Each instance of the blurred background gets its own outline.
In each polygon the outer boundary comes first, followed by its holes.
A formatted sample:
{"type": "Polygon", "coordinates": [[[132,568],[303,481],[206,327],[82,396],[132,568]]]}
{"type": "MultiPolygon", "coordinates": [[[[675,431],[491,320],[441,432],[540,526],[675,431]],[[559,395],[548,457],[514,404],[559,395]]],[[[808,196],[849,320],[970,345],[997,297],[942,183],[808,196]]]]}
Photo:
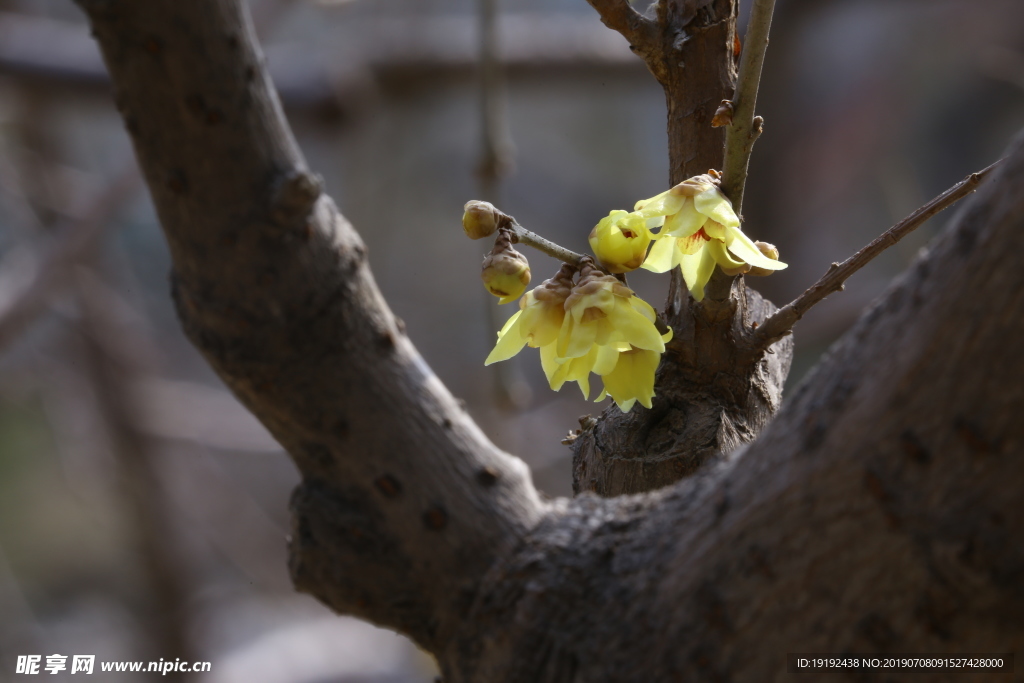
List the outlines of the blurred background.
{"type": "MultiPolygon", "coordinates": [[[[216,682],[386,683],[434,681],[433,661],[401,636],[332,613],[291,588],[286,569],[287,504],[298,477],[288,458],[217,380],[180,332],[169,298],[167,252],[84,17],[69,0],[0,0],[0,680],[13,679],[18,654],[96,654],[98,660],[155,660],[170,655],[212,662],[212,672],[187,678],[216,682]]],[[[570,385],[557,395],[548,390],[534,353],[485,369],[482,362],[513,305],[498,307],[478,282],[484,246],[464,238],[459,223],[464,201],[489,198],[529,228],[579,252],[599,218],[667,188],[667,158],[662,91],[619,35],[605,29],[585,0],[254,0],[250,4],[272,74],[306,158],[370,247],[370,264],[388,301],[431,366],[498,444],[531,464],[537,485],[550,495],[571,495],[570,451],[559,442],[580,416],[602,410],[570,385]],[[494,50],[480,50],[481,20],[493,7],[494,50]]],[[[777,244],[790,269],[750,283],[781,306],[824,272],[931,197],[997,158],[1024,121],[1024,4],[1016,0],[779,0],[758,108],[767,121],[753,158],[745,210],[747,234],[777,244]]],[[[950,218],[940,216],[870,265],[798,325],[791,387],[950,218]]],[[[639,271],[629,283],[655,306],[664,301],[667,278],[639,271]]],[[[554,260],[526,249],[536,285],[558,269],[554,260]]],[[[149,680],[126,672],[115,680],[149,680]]]]}

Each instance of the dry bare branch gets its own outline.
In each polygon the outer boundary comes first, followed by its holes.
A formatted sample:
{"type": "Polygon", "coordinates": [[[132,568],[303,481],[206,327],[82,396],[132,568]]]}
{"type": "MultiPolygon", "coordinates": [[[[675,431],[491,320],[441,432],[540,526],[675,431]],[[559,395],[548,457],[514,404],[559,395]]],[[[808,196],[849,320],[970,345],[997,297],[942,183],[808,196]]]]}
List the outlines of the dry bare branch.
{"type": "Polygon", "coordinates": [[[887,249],[897,243],[926,222],[930,218],[976,190],[1004,160],[1000,160],[966,178],[913,212],[856,253],[841,263],[832,263],[827,272],[813,285],[793,301],[777,311],[752,333],[757,348],[764,348],[791,332],[793,326],[815,305],[823,300],[830,294],[842,290],[846,280],[887,249]]]}
{"type": "Polygon", "coordinates": [[[67,221],[56,229],[60,236],[34,271],[31,281],[9,299],[10,303],[0,311],[0,353],[20,336],[36,317],[46,310],[54,295],[69,283],[74,266],[88,259],[111,225],[112,216],[138,188],[141,183],[135,164],[129,160],[111,183],[83,210],[81,219],[67,221]]]}
{"type": "Polygon", "coordinates": [[[653,33],[655,23],[634,10],[627,0],[586,0],[597,11],[606,26],[622,34],[634,48],[641,50],[645,48],[653,33]]]}

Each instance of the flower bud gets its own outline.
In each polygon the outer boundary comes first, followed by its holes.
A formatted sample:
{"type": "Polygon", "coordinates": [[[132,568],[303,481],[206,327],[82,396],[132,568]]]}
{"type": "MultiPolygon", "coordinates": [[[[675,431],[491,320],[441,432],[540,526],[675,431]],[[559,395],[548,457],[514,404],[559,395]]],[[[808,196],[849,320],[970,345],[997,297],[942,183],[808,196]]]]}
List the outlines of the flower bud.
{"type": "MultiPolygon", "coordinates": [[[[763,255],[768,258],[777,261],[779,260],[779,250],[772,244],[760,241],[757,241],[753,243],[763,255]]],[[[766,276],[771,275],[775,271],[754,266],[746,273],[754,276],[766,276]]]]}
{"type": "Polygon", "coordinates": [[[481,278],[488,292],[500,299],[499,303],[504,304],[515,300],[522,296],[531,280],[531,273],[527,259],[512,247],[506,234],[502,234],[496,242],[494,248],[484,259],[481,272],[481,278]]]}
{"type": "Polygon", "coordinates": [[[595,256],[611,273],[624,273],[637,269],[643,262],[652,237],[647,225],[647,218],[637,213],[630,213],[616,209],[597,224],[590,234],[589,243],[595,256]]]}
{"type": "Polygon", "coordinates": [[[501,219],[504,214],[487,201],[471,200],[464,205],[463,225],[464,231],[470,239],[480,239],[493,234],[498,227],[501,219]]]}

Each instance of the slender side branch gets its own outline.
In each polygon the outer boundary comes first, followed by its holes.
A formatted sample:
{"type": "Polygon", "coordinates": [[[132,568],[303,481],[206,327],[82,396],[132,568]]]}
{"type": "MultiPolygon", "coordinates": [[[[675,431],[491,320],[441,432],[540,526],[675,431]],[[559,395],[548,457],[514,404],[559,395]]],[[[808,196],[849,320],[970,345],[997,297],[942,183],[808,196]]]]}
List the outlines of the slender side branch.
{"type": "MultiPolygon", "coordinates": [[[[197,654],[189,637],[190,613],[188,599],[192,588],[171,512],[169,493],[163,485],[154,446],[136,427],[133,399],[130,392],[131,374],[137,370],[126,352],[145,341],[114,323],[110,316],[111,302],[99,287],[95,274],[78,271],[74,280],[82,318],[79,326],[83,339],[83,359],[86,373],[96,398],[95,414],[108,438],[116,469],[120,503],[129,522],[131,543],[139,550],[139,566],[147,586],[146,607],[143,618],[144,629],[159,650],[186,660],[195,658],[197,654]]],[[[181,683],[187,675],[173,671],[169,681],[181,683]]]]}
{"type": "Polygon", "coordinates": [[[8,306],[0,311],[0,352],[18,337],[39,314],[45,311],[53,296],[65,286],[75,265],[87,259],[107,232],[111,216],[142,184],[134,160],[128,160],[117,176],[84,210],[82,217],[58,228],[62,238],[52,248],[39,266],[32,280],[8,306]]]}
{"type": "Polygon", "coordinates": [[[512,234],[512,242],[528,245],[554,258],[578,267],[584,256],[563,247],[525,228],[516,222],[514,218],[509,217],[510,221],[507,228],[512,234]]]}
{"type": "MultiPolygon", "coordinates": [[[[478,71],[480,139],[479,162],[476,171],[479,193],[490,202],[501,202],[501,180],[513,169],[513,147],[507,123],[504,76],[504,69],[499,49],[498,18],[498,0],[478,0],[478,71]]],[[[533,394],[517,363],[501,363],[496,368],[493,387],[498,405],[518,410],[526,408],[533,394]]],[[[493,343],[494,329],[500,329],[504,323],[504,314],[495,306],[491,294],[480,291],[488,324],[480,329],[488,345],[493,343]]]]}
{"type": "Polygon", "coordinates": [[[755,107],[775,0],[754,0],[741,58],[738,80],[732,100],[733,107],[732,122],[726,130],[725,155],[722,188],[724,193],[730,198],[737,213],[741,213],[743,196],[751,150],[762,129],[762,120],[755,121],[755,107]]]}
{"type": "Polygon", "coordinates": [[[885,250],[894,245],[933,216],[974,191],[1005,159],[1001,159],[982,170],[970,175],[909,215],[842,263],[832,263],[827,272],[813,285],[793,301],[782,308],[769,318],[753,334],[757,346],[762,349],[789,333],[795,323],[799,320],[815,305],[832,293],[843,289],[846,280],[885,250]]]}
{"type": "Polygon", "coordinates": [[[479,0],[479,95],[481,134],[481,154],[477,171],[485,198],[490,201],[498,201],[496,194],[499,181],[509,170],[512,164],[511,153],[511,144],[505,119],[504,83],[502,66],[498,51],[497,14],[496,0],[479,0]]]}
{"type": "MultiPolygon", "coordinates": [[[[528,245],[556,259],[577,267],[586,256],[567,249],[525,228],[517,222],[515,218],[499,209],[489,202],[474,200],[467,203],[467,217],[471,217],[476,211],[486,218],[480,219],[479,227],[474,221],[472,228],[467,228],[467,234],[475,239],[490,235],[495,232],[507,234],[510,242],[528,245]]],[[[464,218],[464,228],[467,224],[465,220],[477,221],[478,218],[464,218]]],[[[608,272],[604,267],[598,266],[604,273],[608,272]]]]}
{"type": "Polygon", "coordinates": [[[655,24],[631,7],[627,0],[586,0],[597,11],[606,26],[622,34],[637,51],[646,47],[648,39],[653,31],[655,24]]]}

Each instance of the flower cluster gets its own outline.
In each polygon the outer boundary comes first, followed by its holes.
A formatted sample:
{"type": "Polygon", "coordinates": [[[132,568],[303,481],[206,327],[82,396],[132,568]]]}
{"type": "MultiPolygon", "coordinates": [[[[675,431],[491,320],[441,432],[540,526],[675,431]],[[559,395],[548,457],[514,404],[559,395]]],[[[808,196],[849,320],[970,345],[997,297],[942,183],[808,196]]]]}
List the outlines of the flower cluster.
{"type": "Polygon", "coordinates": [[[624,413],[638,401],[649,409],[654,395],[654,375],[667,341],[671,340],[671,330],[663,335],[657,331],[655,311],[618,280],[597,270],[588,259],[580,267],[578,282],[573,282],[574,268],[566,264],[554,278],[527,293],[520,302],[521,310],[512,316],[499,333],[498,342],[485,361],[486,365],[511,358],[526,346],[539,348],[542,366],[552,389],[559,390],[566,382],[577,381],[585,398],[589,398],[591,372],[602,378],[604,388],[597,400],[610,396],[624,413]]]}
{"type": "MultiPolygon", "coordinates": [[[[703,301],[706,286],[717,265],[727,274],[766,275],[786,267],[771,244],[751,241],[740,229],[740,221],[727,197],[720,191],[717,172],[692,177],[657,196],[637,202],[632,212],[614,210],[594,227],[588,239],[600,268],[587,256],[576,266],[565,264],[557,275],[521,297],[520,308],[499,331],[497,344],[486,359],[485,365],[511,358],[527,346],[539,349],[542,366],[552,389],[558,390],[567,382],[577,382],[585,397],[589,398],[591,373],[601,378],[604,387],[597,400],[610,396],[624,413],[638,402],[650,409],[654,391],[654,376],[672,331],[658,332],[656,311],[628,288],[621,274],[640,268],[664,273],[678,266],[693,300],[703,301]]],[[[531,276],[525,258],[511,247],[514,220],[483,201],[467,203],[462,226],[473,239],[499,232],[494,249],[485,260],[482,275],[486,289],[506,303],[522,296],[531,276]]]]}

